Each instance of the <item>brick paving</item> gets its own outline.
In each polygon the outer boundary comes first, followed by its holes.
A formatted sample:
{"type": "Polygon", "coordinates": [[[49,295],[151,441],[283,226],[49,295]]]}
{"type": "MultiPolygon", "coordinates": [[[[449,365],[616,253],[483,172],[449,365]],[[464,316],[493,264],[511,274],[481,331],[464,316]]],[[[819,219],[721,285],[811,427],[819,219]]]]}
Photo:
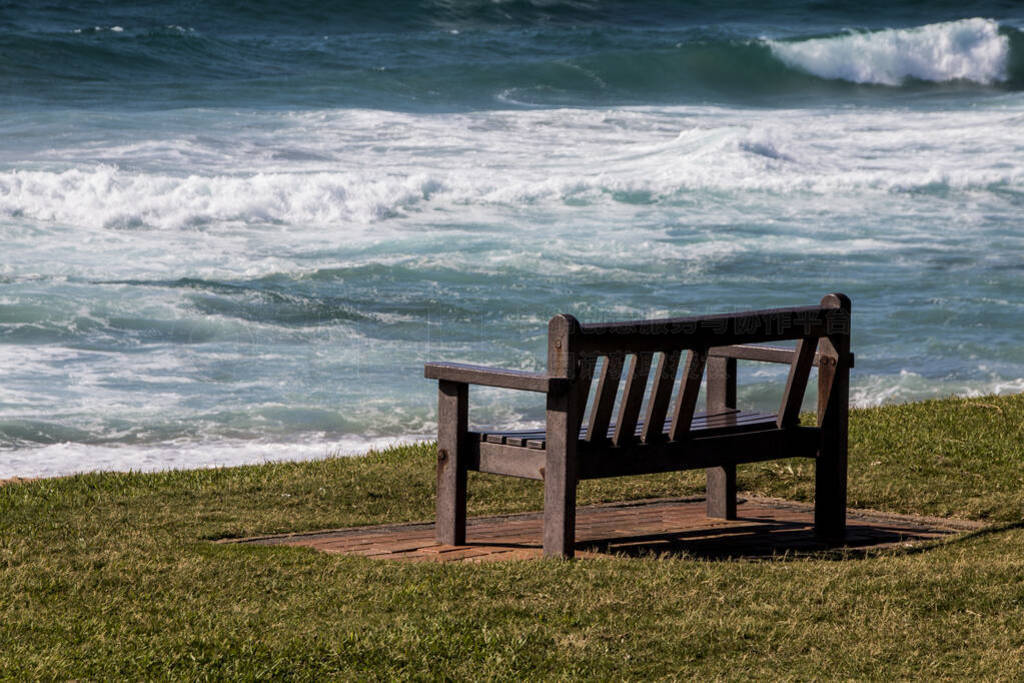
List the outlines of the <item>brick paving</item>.
{"type": "MultiPolygon", "coordinates": [[[[761,558],[828,551],[864,552],[868,550],[927,541],[981,528],[981,523],[908,516],[858,510],[848,510],[848,533],[844,543],[828,545],[813,536],[813,506],[781,500],[749,497],[738,503],[738,519],[730,521],[705,517],[704,499],[664,499],[586,506],[577,509],[576,557],[676,555],[714,559],[737,558],[761,558]]],[[[435,543],[433,523],[390,524],[230,540],[225,542],[307,547],[326,552],[400,561],[473,562],[536,558],[541,556],[542,514],[536,513],[469,518],[466,545],[454,546],[435,543]]]]}

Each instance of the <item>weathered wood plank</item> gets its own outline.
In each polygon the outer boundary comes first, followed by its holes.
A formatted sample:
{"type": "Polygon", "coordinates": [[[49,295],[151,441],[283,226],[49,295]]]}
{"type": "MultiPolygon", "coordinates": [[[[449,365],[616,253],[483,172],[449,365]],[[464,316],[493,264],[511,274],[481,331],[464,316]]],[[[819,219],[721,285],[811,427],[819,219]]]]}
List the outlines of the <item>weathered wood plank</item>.
{"type": "Polygon", "coordinates": [[[580,326],[575,345],[577,352],[606,353],[620,351],[661,351],[728,346],[761,342],[771,342],[831,334],[837,329],[849,329],[849,313],[841,309],[815,306],[776,309],[700,317],[590,324],[580,326]]]}
{"type": "MultiPolygon", "coordinates": [[[[734,408],[727,411],[711,415],[703,414],[695,414],[691,423],[691,431],[700,431],[708,433],[719,433],[747,429],[754,425],[774,424],[777,415],[752,411],[739,411],[734,408]]],[[[496,444],[543,449],[545,430],[520,430],[518,431],[489,431],[481,433],[471,432],[474,440],[496,444]]],[[[618,428],[614,425],[608,428],[607,435],[610,440],[618,428]]],[[[642,420],[635,428],[634,434],[639,437],[643,428],[642,420]]],[[[581,431],[581,440],[588,441],[585,427],[581,431]]]]}
{"type": "MultiPolygon", "coordinates": [[[[785,364],[790,364],[795,350],[783,347],[746,344],[728,346],[712,347],[709,351],[710,358],[726,358],[785,364]]],[[[849,368],[854,368],[855,354],[851,352],[847,355],[849,368]]],[[[815,354],[813,362],[814,367],[818,366],[821,354],[815,354]]]]}
{"type": "MultiPolygon", "coordinates": [[[[712,355],[716,349],[711,349],[707,363],[707,382],[706,403],[707,413],[718,414],[714,421],[706,418],[700,423],[691,426],[692,432],[714,425],[722,424],[725,411],[735,410],[737,398],[737,359],[733,357],[712,355]]],[[[732,520],[736,519],[737,499],[736,463],[716,465],[706,468],[706,513],[708,517],[732,520]]],[[[739,347],[727,347],[733,349],[739,347]]]]}
{"type": "Polygon", "coordinates": [[[647,383],[653,356],[650,352],[630,355],[630,362],[626,374],[627,379],[624,388],[615,430],[612,439],[615,445],[623,445],[635,438],[638,420],[647,383]]]}
{"type": "Polygon", "coordinates": [[[468,388],[467,384],[441,380],[438,385],[438,451],[437,460],[436,537],[439,543],[458,545],[465,542],[466,512],[466,489],[467,475],[466,450],[468,439],[468,388]]]}
{"type": "MultiPolygon", "coordinates": [[[[815,533],[820,537],[832,540],[845,536],[846,524],[849,367],[844,361],[849,356],[850,330],[848,325],[845,329],[832,330],[832,334],[820,340],[819,345],[822,356],[830,360],[819,367],[819,392],[818,419],[820,438],[815,470],[815,533]]],[[[846,311],[848,321],[851,307],[849,298],[840,294],[830,294],[823,298],[822,305],[846,311]]]]}
{"type": "Polygon", "coordinates": [[[648,403],[641,435],[641,440],[645,443],[650,443],[663,439],[664,424],[674,384],[680,353],[678,349],[662,353],[659,358],[648,403]]]}
{"type": "MultiPolygon", "coordinates": [[[[526,447],[531,437],[519,435],[506,436],[505,443],[508,445],[518,447],[526,447]]],[[[543,438],[543,433],[531,436],[533,438],[543,438]]]]}
{"type": "Polygon", "coordinates": [[[594,404],[591,410],[589,423],[586,435],[587,440],[591,441],[604,440],[608,438],[608,431],[615,400],[618,393],[621,374],[625,358],[624,354],[612,354],[605,357],[597,387],[594,404]]]}
{"type": "Polygon", "coordinates": [[[488,443],[482,443],[473,469],[483,472],[536,480],[543,480],[546,463],[546,457],[544,451],[517,448],[488,443]]]}
{"type": "Polygon", "coordinates": [[[544,393],[564,390],[568,385],[564,378],[551,377],[546,374],[504,369],[500,369],[483,366],[454,363],[427,363],[423,374],[426,378],[513,389],[544,393]]]}
{"type": "Polygon", "coordinates": [[[637,443],[619,448],[588,449],[587,444],[580,444],[579,461],[579,479],[588,479],[706,468],[725,464],[732,465],[792,457],[814,458],[815,449],[821,437],[817,427],[798,427],[783,431],[769,424],[767,429],[705,438],[692,437],[685,442],[665,441],[652,444],[637,443]]]}
{"type": "Polygon", "coordinates": [[[755,345],[745,344],[747,345],[736,345],[715,347],[709,348],[709,357],[714,358],[722,358],[786,364],[791,363],[794,351],[793,349],[782,347],[755,345]]]}
{"type": "Polygon", "coordinates": [[[707,359],[707,350],[703,349],[690,350],[683,373],[669,434],[671,440],[685,439],[690,429],[696,406],[707,359]]]}
{"type": "Polygon", "coordinates": [[[772,414],[752,413],[741,413],[738,417],[732,420],[719,420],[690,427],[692,432],[696,437],[698,431],[702,437],[764,428],[766,425],[775,427],[776,416],[772,414]]]}
{"type": "Polygon", "coordinates": [[[544,517],[543,554],[548,557],[572,558],[574,554],[576,489],[578,479],[577,464],[578,426],[574,427],[574,417],[580,411],[578,393],[570,390],[561,394],[548,395],[546,417],[547,430],[546,438],[544,484],[544,517]]]}
{"type": "Polygon", "coordinates": [[[569,392],[574,394],[574,408],[575,412],[570,423],[570,431],[575,439],[579,439],[583,424],[584,415],[596,366],[597,357],[589,356],[579,359],[575,380],[569,392]]]}
{"type": "Polygon", "coordinates": [[[725,357],[716,357],[714,353],[715,349],[710,349],[707,364],[707,381],[706,406],[708,414],[736,408],[737,376],[737,364],[735,358],[725,357]]]}
{"type": "Polygon", "coordinates": [[[787,427],[795,425],[799,422],[799,414],[804,397],[812,363],[815,356],[818,344],[818,338],[805,338],[798,341],[784,391],[777,421],[779,427],[787,427]]]}
{"type": "Polygon", "coordinates": [[[576,318],[567,314],[560,314],[551,318],[548,325],[547,371],[549,376],[570,379],[575,379],[574,374],[577,367],[578,351],[576,342],[579,335],[580,324],[576,318]]]}
{"type": "Polygon", "coordinates": [[[706,513],[708,517],[730,520],[735,520],[737,516],[737,490],[736,463],[706,467],[706,513]]]}

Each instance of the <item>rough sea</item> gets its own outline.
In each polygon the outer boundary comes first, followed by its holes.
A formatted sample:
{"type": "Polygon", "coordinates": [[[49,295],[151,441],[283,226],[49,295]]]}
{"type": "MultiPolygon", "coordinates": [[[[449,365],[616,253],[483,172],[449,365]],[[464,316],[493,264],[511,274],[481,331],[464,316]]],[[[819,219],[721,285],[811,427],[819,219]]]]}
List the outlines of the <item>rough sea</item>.
{"type": "MultiPolygon", "coordinates": [[[[566,311],[584,322],[813,304],[829,291],[843,291],[853,299],[853,398],[858,406],[1024,390],[1024,5],[1018,2],[862,2],[710,2],[519,0],[398,0],[394,2],[111,0],[64,3],[13,0],[0,8],[0,477],[226,465],[360,452],[371,446],[430,436],[435,427],[436,385],[421,376],[425,360],[455,360],[542,371],[548,317],[566,311]]],[[[536,395],[474,389],[471,423],[536,424],[544,416],[536,395]]],[[[784,367],[752,365],[741,373],[743,406],[772,407],[784,367]]]]}

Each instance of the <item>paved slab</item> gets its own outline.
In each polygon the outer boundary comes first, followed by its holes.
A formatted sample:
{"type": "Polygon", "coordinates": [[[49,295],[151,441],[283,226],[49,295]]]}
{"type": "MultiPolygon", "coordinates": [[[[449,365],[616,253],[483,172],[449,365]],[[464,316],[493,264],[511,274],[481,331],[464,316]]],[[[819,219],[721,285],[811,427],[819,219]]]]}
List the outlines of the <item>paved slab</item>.
{"type": "MultiPolygon", "coordinates": [[[[981,528],[981,523],[899,515],[860,510],[848,510],[848,534],[843,544],[826,544],[813,537],[813,506],[783,500],[751,497],[738,501],[738,519],[730,521],[707,518],[703,498],[663,499],[585,506],[577,509],[576,555],[580,557],[619,555],[639,556],[669,554],[715,559],[736,558],[759,558],[827,551],[860,551],[928,541],[981,528]]],[[[454,546],[436,544],[433,523],[388,524],[230,540],[224,542],[309,547],[320,551],[402,561],[473,562],[536,558],[541,556],[542,515],[538,512],[468,519],[466,545],[454,546]]]]}

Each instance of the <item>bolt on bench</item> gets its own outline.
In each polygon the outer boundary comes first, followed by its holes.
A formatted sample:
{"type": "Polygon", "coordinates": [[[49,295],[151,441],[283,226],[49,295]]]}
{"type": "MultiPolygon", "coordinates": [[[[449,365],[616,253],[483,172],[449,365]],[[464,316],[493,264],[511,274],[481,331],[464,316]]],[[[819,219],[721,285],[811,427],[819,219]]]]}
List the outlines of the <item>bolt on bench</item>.
{"type": "Polygon", "coordinates": [[[571,315],[557,315],[549,321],[547,373],[534,373],[451,363],[428,363],[424,376],[438,380],[437,542],[456,545],[465,544],[467,471],[472,470],[544,481],[544,555],[572,558],[574,550],[576,489],[579,479],[597,478],[707,468],[707,515],[727,519],[736,518],[736,464],[804,456],[815,460],[815,532],[822,538],[839,540],[845,535],[849,372],[854,360],[850,350],[851,302],[844,294],[828,294],[818,305],[686,318],[581,324],[571,315]],[[468,384],[537,392],[546,395],[546,429],[533,431],[470,430],[468,424],[468,384]],[[778,415],[736,409],[736,360],[788,363],[790,367],[778,415]],[[799,426],[799,413],[812,366],[818,366],[817,426],[799,426]],[[695,413],[698,394],[706,371],[706,413],[695,413]],[[795,339],[795,349],[758,345],[795,339]],[[596,386],[589,414],[586,405],[596,378],[596,386]],[[679,362],[687,352],[678,384],[679,362]]]}

